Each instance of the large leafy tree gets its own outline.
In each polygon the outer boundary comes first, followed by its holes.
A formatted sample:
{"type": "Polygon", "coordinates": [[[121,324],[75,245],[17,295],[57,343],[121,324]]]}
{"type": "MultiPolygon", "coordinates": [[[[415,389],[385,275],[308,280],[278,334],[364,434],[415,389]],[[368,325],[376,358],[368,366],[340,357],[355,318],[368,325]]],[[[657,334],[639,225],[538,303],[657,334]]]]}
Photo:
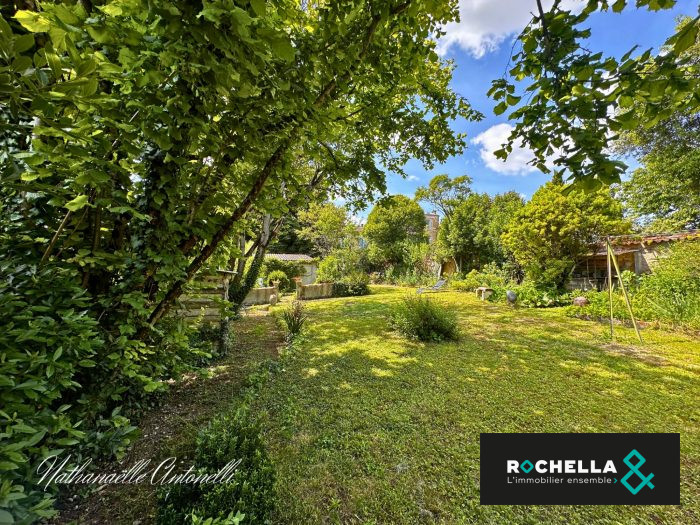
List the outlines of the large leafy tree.
{"type": "Polygon", "coordinates": [[[700,228],[700,149],[688,149],[677,147],[664,147],[663,149],[643,156],[643,166],[633,171],[629,179],[623,182],[619,194],[630,216],[645,231],[655,233],[700,228]]]}
{"type": "Polygon", "coordinates": [[[452,67],[437,56],[433,39],[456,14],[455,3],[390,0],[322,2],[223,0],[115,0],[95,2],[53,1],[21,3],[29,9],[3,8],[0,29],[0,112],[3,116],[0,239],[2,251],[3,312],[14,331],[4,340],[8,352],[2,363],[3,432],[11,436],[16,425],[40,429],[33,440],[19,440],[8,460],[18,467],[10,470],[11,511],[25,520],[43,494],[32,490],[32,460],[43,451],[84,443],[102,419],[100,435],[113,435],[117,449],[128,426],[113,413],[125,400],[159,388],[178,361],[167,315],[198,272],[237,257],[252,240],[258,255],[277,221],[302,203],[308,191],[338,192],[356,199],[384,188],[384,169],[399,172],[410,157],[423,161],[428,168],[463,149],[464,139],[449,128],[452,119],[479,117],[464,100],[449,89],[452,67]],[[20,383],[38,388],[13,388],[20,383]]]}
{"type": "Polygon", "coordinates": [[[536,191],[532,198],[509,223],[503,236],[503,244],[514,256],[517,262],[524,268],[527,278],[540,285],[562,287],[565,283],[568,275],[583,255],[598,241],[609,235],[629,233],[630,223],[623,219],[621,203],[612,198],[608,189],[602,189],[592,192],[577,190],[565,185],[558,179],[546,184],[536,191]]]}
{"type": "Polygon", "coordinates": [[[430,204],[440,211],[443,217],[449,217],[452,213],[457,205],[471,193],[471,178],[466,175],[451,178],[447,175],[443,174],[432,178],[427,186],[422,186],[416,189],[415,195],[415,199],[420,202],[426,202],[430,204]]]}
{"type": "Polygon", "coordinates": [[[372,208],[362,232],[362,236],[366,238],[369,244],[368,248],[370,261],[379,266],[385,267],[389,265],[399,266],[406,262],[408,255],[408,245],[421,243],[427,241],[425,213],[415,201],[403,195],[392,195],[381,200],[372,208]]]}
{"type": "Polygon", "coordinates": [[[492,205],[491,197],[484,193],[473,193],[457,205],[450,217],[444,220],[439,231],[438,241],[442,251],[452,257],[456,262],[459,271],[467,271],[475,268],[479,268],[484,264],[493,260],[493,247],[488,232],[489,216],[492,205]]]}
{"type": "MultiPolygon", "coordinates": [[[[668,39],[664,49],[656,55],[649,49],[635,56],[636,47],[618,59],[590,49],[588,39],[592,32],[585,25],[591,15],[600,11],[620,12],[631,2],[627,0],[587,0],[580,10],[575,7],[565,8],[560,0],[555,0],[550,10],[544,10],[541,0],[536,0],[537,10],[531,22],[518,37],[518,45],[508,76],[494,81],[490,94],[498,103],[495,108],[497,115],[514,108],[509,117],[516,121],[514,131],[504,148],[496,152],[497,157],[506,158],[516,141],[521,141],[535,153],[533,164],[545,172],[549,171],[548,160],[552,159],[555,169],[564,171],[583,188],[593,188],[619,181],[626,165],[610,156],[611,147],[619,132],[643,126],[653,126],[679,111],[689,115],[700,107],[698,62],[684,52],[696,43],[700,23],[698,17],[687,21],[668,39]]],[[[636,6],[654,11],[673,7],[675,0],[636,0],[636,6]]]]}
{"type": "Polygon", "coordinates": [[[352,222],[347,208],[336,205],[330,202],[319,204],[314,204],[299,214],[303,225],[299,232],[301,237],[311,242],[320,255],[325,256],[335,250],[355,244],[358,236],[357,226],[352,222]]]}
{"type": "MultiPolygon", "coordinates": [[[[700,113],[683,109],[675,109],[669,117],[651,126],[641,126],[622,133],[616,145],[619,152],[635,156],[641,162],[641,167],[633,171],[629,179],[622,182],[620,195],[631,217],[646,231],[658,232],[700,227],[700,113]]],[[[696,64],[700,63],[700,44],[696,44],[683,53],[684,57],[696,64]]],[[[679,31],[692,21],[685,19],[678,24],[679,31]]]]}
{"type": "Polygon", "coordinates": [[[464,272],[480,268],[485,264],[491,263],[502,265],[509,260],[509,254],[502,244],[501,236],[507,225],[516,215],[523,205],[522,199],[516,192],[508,192],[491,197],[487,194],[471,193],[457,204],[452,214],[441,223],[438,239],[440,256],[453,258],[459,270],[464,272]]]}

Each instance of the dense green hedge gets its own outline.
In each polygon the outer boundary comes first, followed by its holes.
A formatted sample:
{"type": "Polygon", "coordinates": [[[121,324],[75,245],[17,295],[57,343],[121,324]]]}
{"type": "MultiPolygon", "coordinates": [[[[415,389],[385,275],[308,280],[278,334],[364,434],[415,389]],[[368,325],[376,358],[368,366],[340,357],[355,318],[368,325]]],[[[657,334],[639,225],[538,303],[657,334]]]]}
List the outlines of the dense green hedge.
{"type": "Polygon", "coordinates": [[[341,279],[340,281],[333,283],[333,297],[359,296],[370,294],[369,285],[369,277],[365,274],[357,272],[349,275],[341,279]]]}
{"type": "Polygon", "coordinates": [[[191,515],[224,520],[230,513],[243,515],[243,524],[262,524],[266,522],[274,506],[274,469],[263,444],[259,427],[252,416],[243,407],[232,413],[219,417],[200,433],[196,442],[194,464],[199,474],[214,474],[231,462],[241,460],[229,482],[206,484],[167,484],[159,491],[157,521],[160,525],[183,525],[191,523],[191,515]]]}

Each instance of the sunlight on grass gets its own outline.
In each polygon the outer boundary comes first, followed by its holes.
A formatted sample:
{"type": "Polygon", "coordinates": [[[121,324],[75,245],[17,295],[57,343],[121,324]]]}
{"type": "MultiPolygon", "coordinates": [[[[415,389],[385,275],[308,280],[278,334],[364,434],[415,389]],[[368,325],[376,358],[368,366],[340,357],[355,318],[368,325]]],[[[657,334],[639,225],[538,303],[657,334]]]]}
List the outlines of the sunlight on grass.
{"type": "Polygon", "coordinates": [[[266,415],[266,434],[278,471],[280,500],[278,522],[418,523],[428,516],[441,523],[629,523],[694,523],[700,513],[696,496],[700,491],[699,379],[700,341],[684,334],[644,330],[644,345],[636,345],[633,329],[616,327],[616,341],[610,342],[605,325],[565,317],[561,309],[535,310],[513,308],[476,300],[471,294],[452,292],[434,294],[430,297],[456,311],[459,320],[460,340],[437,344],[410,343],[388,329],[390,308],[413,290],[376,286],[371,296],[306,302],[310,322],[304,338],[279,375],[257,401],[257,409],[266,415]],[[681,507],[549,506],[479,506],[479,432],[659,432],[681,432],[681,507]]]}

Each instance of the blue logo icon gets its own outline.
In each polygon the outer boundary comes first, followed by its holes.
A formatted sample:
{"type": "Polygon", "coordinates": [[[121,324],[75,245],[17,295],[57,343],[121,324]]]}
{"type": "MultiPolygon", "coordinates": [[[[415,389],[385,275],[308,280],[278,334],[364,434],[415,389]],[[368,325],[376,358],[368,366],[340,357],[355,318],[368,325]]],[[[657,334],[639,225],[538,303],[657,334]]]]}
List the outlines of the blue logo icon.
{"type": "Polygon", "coordinates": [[[648,486],[651,490],[655,487],[650,481],[654,476],[653,472],[647,476],[643,475],[638,469],[647,461],[635,448],[622,460],[631,470],[621,479],[621,483],[635,496],[644,486],[648,486]],[[640,482],[635,488],[627,481],[631,476],[636,474],[641,480],[640,482]],[[633,464],[631,460],[635,456],[638,460],[636,464],[633,464]]]}
{"type": "Polygon", "coordinates": [[[534,466],[529,460],[525,460],[520,466],[521,470],[527,474],[528,473],[532,470],[534,466]]]}

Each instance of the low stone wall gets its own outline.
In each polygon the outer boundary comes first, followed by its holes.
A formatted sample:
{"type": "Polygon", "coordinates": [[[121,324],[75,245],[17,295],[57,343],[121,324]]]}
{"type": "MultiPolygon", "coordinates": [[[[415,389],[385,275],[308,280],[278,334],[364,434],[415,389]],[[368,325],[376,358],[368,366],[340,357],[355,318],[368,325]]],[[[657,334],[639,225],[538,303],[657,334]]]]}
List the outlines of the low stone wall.
{"type": "Polygon", "coordinates": [[[271,303],[271,297],[275,296],[279,299],[279,290],[275,287],[263,287],[259,288],[252,288],[242,303],[243,305],[248,306],[252,305],[269,304],[271,303]]]}
{"type": "Polygon", "coordinates": [[[333,296],[333,283],[326,283],[303,285],[298,282],[297,281],[296,294],[297,299],[302,300],[326,298],[333,296]]]}

